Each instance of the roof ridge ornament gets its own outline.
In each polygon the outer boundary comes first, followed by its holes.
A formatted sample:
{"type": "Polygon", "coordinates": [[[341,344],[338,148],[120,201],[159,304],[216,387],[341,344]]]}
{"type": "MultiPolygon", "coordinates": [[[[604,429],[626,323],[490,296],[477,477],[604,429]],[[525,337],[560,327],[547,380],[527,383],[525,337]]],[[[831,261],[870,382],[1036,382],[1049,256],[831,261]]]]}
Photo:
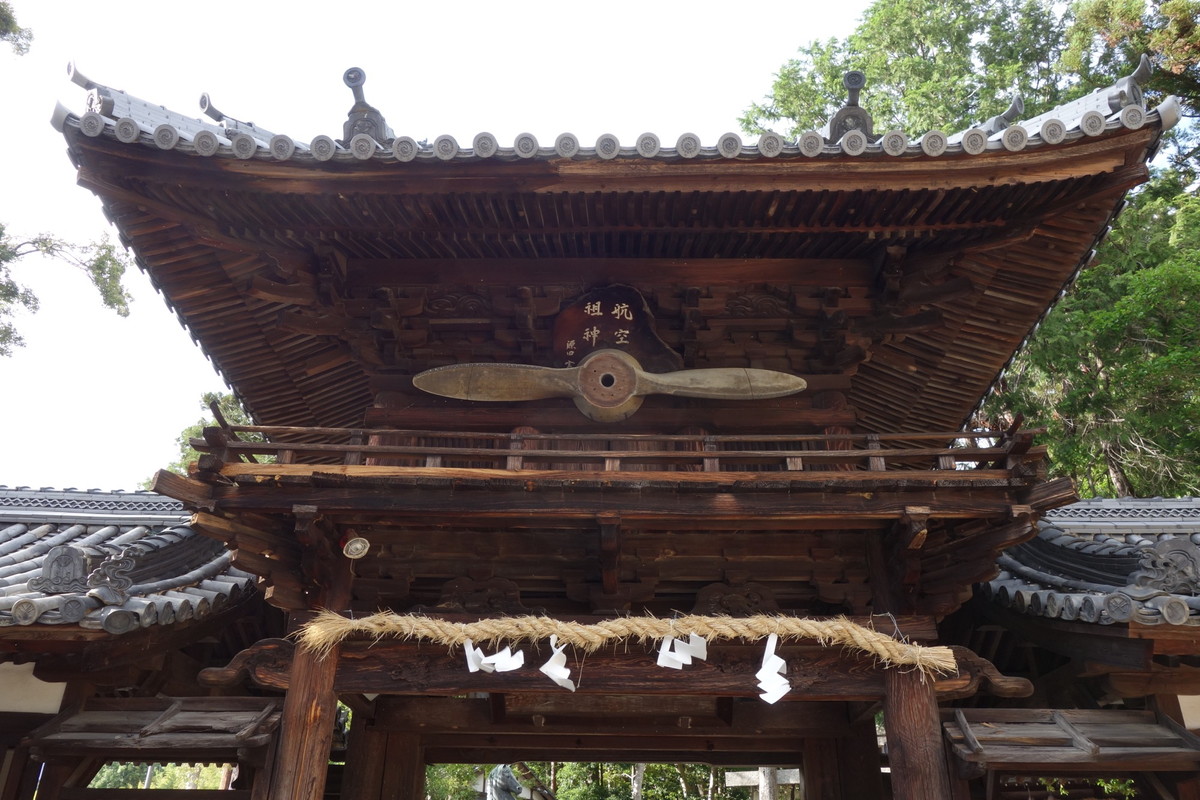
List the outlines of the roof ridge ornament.
{"type": "Polygon", "coordinates": [[[859,96],[866,83],[866,74],[858,70],[852,70],[845,73],[842,85],[847,89],[848,97],[845,105],[834,114],[821,132],[827,144],[836,144],[850,131],[859,131],[866,138],[866,142],[874,142],[878,137],[873,134],[873,117],[859,105],[859,96]]]}
{"type": "Polygon", "coordinates": [[[380,144],[389,147],[396,137],[379,110],[367,103],[362,87],[366,81],[365,70],[352,66],[343,73],[343,81],[353,92],[355,103],[349,111],[347,120],[344,124],[343,139],[340,143],[345,148],[357,134],[366,134],[380,144]]]}

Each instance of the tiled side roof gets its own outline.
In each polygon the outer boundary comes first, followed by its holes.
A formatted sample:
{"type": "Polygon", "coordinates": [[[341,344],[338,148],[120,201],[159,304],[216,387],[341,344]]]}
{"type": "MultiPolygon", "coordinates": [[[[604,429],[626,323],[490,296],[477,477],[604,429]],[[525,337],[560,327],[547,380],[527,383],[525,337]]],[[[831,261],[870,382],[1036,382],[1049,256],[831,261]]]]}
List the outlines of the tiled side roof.
{"type": "Polygon", "coordinates": [[[233,567],[222,544],[192,531],[186,524],[189,517],[177,501],[147,492],[130,493],[0,487],[0,626],[72,625],[119,634],[158,624],[171,624],[207,615],[254,590],[254,577],[233,567]]]}
{"type": "MultiPolygon", "coordinates": [[[[215,113],[220,124],[187,116],[87,79],[70,65],[71,80],[89,91],[88,111],[78,118],[60,105],[51,121],[59,131],[69,124],[91,137],[106,136],[125,142],[205,156],[308,162],[375,160],[389,162],[445,162],[484,159],[504,161],[565,158],[591,160],[638,158],[661,160],[713,160],[743,158],[808,158],[843,155],[872,157],[976,155],[992,149],[1014,151],[1091,137],[1122,128],[1137,129],[1148,123],[1160,124],[1165,131],[1179,120],[1178,102],[1172,96],[1150,112],[1143,107],[1138,80],[1149,76],[1149,62],[1144,60],[1135,73],[1111,86],[1037,116],[1010,124],[1004,115],[959,132],[928,131],[917,137],[896,129],[874,138],[855,128],[833,142],[812,130],[790,141],[770,132],[747,144],[736,131],[723,134],[714,145],[703,145],[695,134],[683,133],[672,145],[653,133],[644,133],[634,142],[621,142],[613,134],[603,134],[590,146],[571,133],[560,134],[553,143],[539,142],[533,134],[521,133],[510,146],[485,131],[475,135],[469,147],[444,134],[430,141],[403,135],[389,138],[390,128],[379,140],[364,132],[342,140],[321,134],[308,143],[215,113]]],[[[201,102],[207,111],[207,94],[201,102]]]]}
{"type": "Polygon", "coordinates": [[[1105,624],[1135,622],[1145,624],[1200,625],[1200,498],[1090,499],[1048,513],[1040,524],[1039,537],[1006,552],[999,560],[1000,575],[980,588],[984,594],[1004,606],[1032,615],[1105,624]]]}

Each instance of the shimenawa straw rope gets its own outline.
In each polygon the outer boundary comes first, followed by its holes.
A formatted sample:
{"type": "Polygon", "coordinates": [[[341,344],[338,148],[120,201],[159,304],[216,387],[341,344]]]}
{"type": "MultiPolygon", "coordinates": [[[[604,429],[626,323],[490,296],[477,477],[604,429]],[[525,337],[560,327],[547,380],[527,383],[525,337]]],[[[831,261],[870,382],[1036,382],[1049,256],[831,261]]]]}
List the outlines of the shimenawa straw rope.
{"type": "Polygon", "coordinates": [[[304,626],[298,637],[302,645],[324,657],[340,642],[352,637],[416,639],[460,647],[467,641],[492,644],[542,640],[556,635],[558,640],[589,653],[608,643],[630,639],[645,642],[671,637],[685,638],[693,632],[711,641],[740,639],[755,642],[775,633],[781,640],[812,639],[824,646],[841,646],[867,653],[887,666],[909,666],[929,675],[955,672],[957,663],[949,647],[926,647],[902,641],[842,617],[819,620],[771,615],[744,617],[689,615],[666,619],[650,617],[624,617],[588,624],[563,621],[541,616],[491,618],[465,623],[424,616],[382,612],[354,620],[324,609],[304,626]]]}

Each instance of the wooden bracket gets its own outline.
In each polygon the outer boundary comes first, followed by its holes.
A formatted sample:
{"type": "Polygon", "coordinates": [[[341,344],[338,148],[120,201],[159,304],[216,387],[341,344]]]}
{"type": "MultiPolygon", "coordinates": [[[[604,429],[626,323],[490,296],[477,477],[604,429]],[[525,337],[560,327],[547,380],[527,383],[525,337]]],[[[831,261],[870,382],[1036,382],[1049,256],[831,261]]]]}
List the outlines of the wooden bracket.
{"type": "Polygon", "coordinates": [[[318,508],[312,505],[293,505],[292,512],[295,522],[295,535],[302,548],[301,555],[301,570],[313,607],[325,605],[324,598],[334,581],[336,561],[344,558],[335,547],[337,540],[337,533],[324,518],[319,515],[318,508]]]}
{"type": "Polygon", "coordinates": [[[619,514],[613,513],[599,514],[596,519],[599,524],[601,581],[605,595],[614,595],[618,592],[619,576],[619,567],[621,555],[621,531],[619,514]]]}
{"type": "Polygon", "coordinates": [[[906,506],[904,512],[893,527],[893,536],[897,546],[902,550],[913,551],[919,551],[924,545],[928,532],[928,520],[931,509],[927,506],[906,506]]]}

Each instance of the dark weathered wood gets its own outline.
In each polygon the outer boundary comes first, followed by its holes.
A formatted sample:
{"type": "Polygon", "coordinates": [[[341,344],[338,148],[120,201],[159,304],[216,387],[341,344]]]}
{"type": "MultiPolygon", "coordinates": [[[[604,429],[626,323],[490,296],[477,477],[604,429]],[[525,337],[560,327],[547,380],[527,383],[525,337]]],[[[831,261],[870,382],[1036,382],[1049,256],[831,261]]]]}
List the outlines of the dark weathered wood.
{"type": "MultiPolygon", "coordinates": [[[[271,797],[298,800],[320,800],[323,793],[337,707],[334,679],[338,662],[336,646],[330,658],[320,659],[310,650],[298,650],[291,659],[289,674],[289,690],[285,697],[278,754],[271,781],[271,797]]],[[[321,606],[339,608],[347,605],[351,590],[351,576],[348,558],[336,563],[337,571],[329,573],[333,583],[323,587],[323,594],[312,599],[321,606]]]]}
{"type": "Polygon", "coordinates": [[[382,797],[397,800],[422,800],[425,796],[425,767],[424,744],[421,736],[393,731],[387,734],[387,744],[386,757],[382,779],[382,797]]]}
{"type": "Polygon", "coordinates": [[[249,790],[157,789],[152,790],[132,789],[91,789],[84,787],[62,788],[58,795],[61,800],[144,800],[148,797],[152,800],[250,800],[252,794],[249,790]]]}
{"type": "MultiPolygon", "coordinates": [[[[528,663],[524,669],[505,673],[467,672],[460,651],[448,653],[443,645],[383,641],[376,643],[350,641],[343,644],[339,658],[328,657],[326,665],[337,664],[335,688],[338,692],[452,695],[474,692],[547,693],[549,680],[528,663]]],[[[790,645],[780,651],[789,661],[789,674],[803,675],[803,692],[789,696],[786,700],[877,700],[885,690],[881,672],[868,658],[857,658],[834,648],[790,645]]],[[[680,685],[656,663],[656,653],[631,646],[603,650],[586,656],[587,674],[577,687],[577,694],[614,694],[679,695],[680,685]]],[[[695,696],[756,697],[758,693],[753,676],[761,659],[760,646],[711,646],[709,660],[693,664],[688,672],[688,694],[695,696]]],[[[293,679],[289,671],[294,645],[285,640],[264,640],[238,657],[226,670],[207,669],[201,679],[212,685],[224,684],[245,674],[262,687],[287,690],[293,679]]],[[[966,679],[954,675],[935,684],[946,691],[959,690],[966,679]]]]}
{"type": "Polygon", "coordinates": [[[381,800],[384,769],[387,759],[388,732],[375,729],[368,718],[360,719],[356,713],[355,721],[350,730],[341,795],[344,800],[381,800]]]}
{"type": "Polygon", "coordinates": [[[885,671],[884,719],[888,743],[889,761],[892,771],[892,791],[896,800],[950,800],[952,795],[941,737],[941,728],[934,686],[917,672],[890,669],[885,671]]]}
{"type": "Polygon", "coordinates": [[[407,731],[430,737],[441,736],[518,734],[554,738],[587,735],[591,740],[609,738],[614,742],[636,738],[656,739],[664,736],[685,739],[788,737],[836,738],[849,730],[843,703],[809,701],[800,706],[767,706],[755,698],[732,701],[728,719],[716,716],[716,706],[725,702],[718,697],[666,695],[560,695],[551,683],[544,694],[506,695],[503,718],[497,719],[489,700],[457,697],[380,697],[371,729],[407,731]]]}
{"type": "Polygon", "coordinates": [[[837,762],[840,780],[841,798],[854,798],[858,800],[883,800],[883,783],[881,769],[882,755],[879,748],[873,718],[853,725],[849,734],[837,740],[837,762]]]}
{"type": "Polygon", "coordinates": [[[836,742],[814,738],[809,738],[804,741],[802,751],[802,769],[803,797],[807,800],[838,800],[845,796],[840,785],[840,752],[836,742]]]}
{"type": "Polygon", "coordinates": [[[474,285],[493,281],[498,274],[519,275],[519,280],[531,285],[552,285],[571,280],[591,285],[643,283],[648,275],[676,272],[687,275],[697,285],[712,284],[779,283],[798,285],[867,285],[875,272],[868,261],[852,259],[732,259],[714,258],[692,259],[664,258],[562,258],[553,260],[492,258],[486,259],[410,259],[348,259],[347,264],[348,288],[421,285],[474,285]]]}

